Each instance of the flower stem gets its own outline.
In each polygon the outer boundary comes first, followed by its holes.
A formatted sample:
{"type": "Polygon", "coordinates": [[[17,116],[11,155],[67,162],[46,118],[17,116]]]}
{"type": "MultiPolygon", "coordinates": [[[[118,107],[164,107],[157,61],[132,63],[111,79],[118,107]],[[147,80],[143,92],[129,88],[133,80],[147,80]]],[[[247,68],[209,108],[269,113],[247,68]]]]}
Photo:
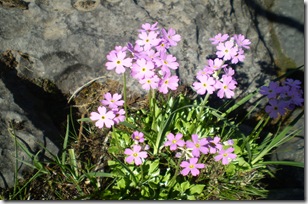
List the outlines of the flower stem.
{"type": "Polygon", "coordinates": [[[197,115],[199,122],[201,119],[201,115],[202,117],[203,110],[207,102],[210,95],[207,91],[207,93],[206,96],[205,96],[200,105],[200,111],[198,115],[198,117],[197,115]]]}
{"type": "Polygon", "coordinates": [[[126,75],[124,71],[123,76],[123,84],[124,82],[123,87],[123,91],[124,103],[125,117],[126,118],[128,118],[127,107],[127,102],[126,87],[126,75]]]}

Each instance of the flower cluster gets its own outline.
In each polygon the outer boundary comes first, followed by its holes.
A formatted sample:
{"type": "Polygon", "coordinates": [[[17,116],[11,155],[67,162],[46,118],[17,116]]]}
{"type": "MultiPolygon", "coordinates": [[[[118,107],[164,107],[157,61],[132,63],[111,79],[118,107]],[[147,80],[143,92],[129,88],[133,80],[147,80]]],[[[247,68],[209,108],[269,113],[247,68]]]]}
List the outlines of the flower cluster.
{"type": "Polygon", "coordinates": [[[125,120],[125,112],[123,108],[122,110],[123,103],[124,105],[124,100],[121,100],[122,96],[120,94],[116,93],[112,95],[109,92],[104,95],[104,99],[100,101],[103,105],[98,107],[98,112],[91,112],[90,117],[91,121],[96,121],[95,125],[99,128],[103,128],[105,126],[108,128],[112,127],[112,126],[121,122],[125,120]]]}
{"type": "Polygon", "coordinates": [[[287,78],[280,86],[279,82],[275,82],[271,81],[268,86],[262,86],[260,89],[260,93],[263,95],[267,96],[268,100],[268,104],[265,109],[265,110],[269,115],[270,117],[274,119],[278,117],[279,115],[282,116],[286,113],[287,110],[293,110],[295,106],[301,106],[304,101],[303,96],[302,98],[303,92],[300,87],[301,83],[299,80],[295,80],[287,78]]]}
{"type": "Polygon", "coordinates": [[[247,39],[245,39],[245,36],[241,34],[237,35],[238,34],[233,35],[230,39],[228,34],[223,35],[220,33],[214,37],[215,38],[209,38],[213,45],[217,45],[216,58],[208,60],[208,64],[202,70],[198,71],[196,77],[198,81],[193,83],[193,89],[200,95],[209,94],[213,94],[216,90],[218,98],[232,98],[234,95],[234,90],[236,87],[237,82],[235,80],[233,76],[235,73],[234,69],[228,66],[229,63],[236,64],[244,61],[245,57],[244,53],[244,49],[249,49],[249,45],[252,43],[247,39]]]}
{"type": "Polygon", "coordinates": [[[126,148],[124,152],[127,156],[125,160],[128,163],[135,163],[135,165],[139,165],[142,164],[144,159],[148,157],[146,150],[150,149],[149,148],[149,145],[140,143],[144,143],[145,138],[143,133],[135,130],[131,136],[134,141],[134,143],[131,148],[126,148]],[[146,151],[141,151],[144,150],[146,151]]]}
{"type": "Polygon", "coordinates": [[[206,138],[199,138],[198,134],[192,134],[191,140],[185,141],[181,138],[184,136],[180,133],[175,134],[170,133],[166,136],[168,140],[163,144],[166,148],[168,145],[171,151],[180,150],[176,153],[176,157],[180,158],[185,156],[186,161],[182,161],[180,165],[183,169],[182,168],[181,174],[185,176],[190,173],[194,176],[196,176],[200,173],[199,169],[205,168],[205,164],[197,163],[199,158],[202,154],[215,154],[214,161],[220,161],[221,159],[223,165],[229,164],[232,160],[236,158],[236,155],[233,153],[234,149],[232,146],[234,141],[230,140],[223,144],[221,142],[221,138],[217,136],[213,138],[210,137],[206,138]]]}
{"type": "Polygon", "coordinates": [[[175,57],[166,51],[171,47],[176,46],[181,39],[180,35],[176,34],[175,30],[171,28],[168,31],[163,28],[158,32],[157,22],[152,25],[148,23],[143,24],[141,29],[139,31],[138,40],[136,40],[134,45],[130,43],[125,47],[117,46],[107,56],[108,61],[106,64],[107,70],[115,70],[117,74],[123,74],[128,68],[132,77],[138,80],[144,90],[156,89],[165,95],[170,90],[177,90],[179,79],[176,75],[172,75],[171,70],[176,70],[180,66],[175,57]]]}

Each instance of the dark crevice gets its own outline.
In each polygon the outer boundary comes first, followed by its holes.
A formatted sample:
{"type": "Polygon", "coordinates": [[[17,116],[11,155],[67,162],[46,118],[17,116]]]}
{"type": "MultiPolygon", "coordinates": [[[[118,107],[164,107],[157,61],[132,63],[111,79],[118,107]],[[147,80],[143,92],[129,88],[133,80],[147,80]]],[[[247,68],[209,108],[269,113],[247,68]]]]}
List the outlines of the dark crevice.
{"type": "Polygon", "coordinates": [[[46,92],[43,88],[36,85],[30,81],[22,78],[18,76],[16,69],[7,67],[4,63],[0,61],[0,65],[1,79],[5,85],[7,89],[11,92],[14,98],[14,102],[24,111],[27,117],[31,122],[37,129],[42,131],[44,135],[44,141],[39,141],[46,146],[46,142],[45,137],[49,138],[57,147],[61,149],[63,140],[63,137],[65,134],[66,117],[69,112],[70,104],[67,104],[67,100],[60,90],[53,86],[53,92],[51,93],[46,92]]]}
{"type": "Polygon", "coordinates": [[[296,20],[290,17],[285,16],[276,14],[276,13],[269,11],[265,9],[254,1],[255,0],[244,0],[247,6],[254,10],[255,12],[255,16],[261,16],[268,19],[270,22],[274,22],[288,26],[295,29],[304,34],[304,25],[296,20]]]}

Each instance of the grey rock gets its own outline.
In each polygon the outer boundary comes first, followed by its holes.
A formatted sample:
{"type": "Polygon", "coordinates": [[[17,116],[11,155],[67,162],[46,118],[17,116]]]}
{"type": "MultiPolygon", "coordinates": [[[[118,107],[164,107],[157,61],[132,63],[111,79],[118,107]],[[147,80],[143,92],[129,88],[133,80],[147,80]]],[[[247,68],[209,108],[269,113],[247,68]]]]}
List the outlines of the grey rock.
{"type": "Polygon", "coordinates": [[[30,83],[21,79],[17,75],[16,70],[9,70],[0,62],[1,77],[0,84],[0,138],[0,162],[0,187],[12,187],[16,181],[15,180],[15,167],[18,169],[17,174],[17,179],[22,179],[25,171],[27,172],[34,170],[26,164],[31,164],[33,160],[33,156],[37,154],[37,159],[42,161],[52,155],[46,150],[48,150],[57,156],[61,142],[60,133],[54,122],[51,118],[50,113],[46,112],[48,105],[43,101],[41,89],[34,86],[30,83]],[[22,148],[23,145],[31,154],[30,156],[22,148]],[[40,93],[40,97],[35,95],[40,93]],[[19,142],[22,146],[16,144],[19,142]]]}

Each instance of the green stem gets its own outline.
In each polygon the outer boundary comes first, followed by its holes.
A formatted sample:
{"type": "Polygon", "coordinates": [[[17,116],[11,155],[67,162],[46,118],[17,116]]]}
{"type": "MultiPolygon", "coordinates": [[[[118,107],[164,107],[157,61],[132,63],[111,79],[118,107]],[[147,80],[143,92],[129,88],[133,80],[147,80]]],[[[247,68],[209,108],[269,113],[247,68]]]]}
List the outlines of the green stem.
{"type": "Polygon", "coordinates": [[[205,106],[207,103],[208,99],[210,95],[207,91],[207,93],[205,97],[202,101],[200,105],[200,111],[197,117],[198,119],[199,122],[201,119],[202,113],[203,115],[203,110],[205,106]]]}
{"type": "Polygon", "coordinates": [[[183,154],[180,159],[179,159],[177,164],[176,166],[176,170],[174,175],[170,181],[168,191],[168,196],[169,196],[171,188],[175,185],[176,182],[175,181],[177,174],[178,176],[180,164],[183,158],[184,154],[183,154]]]}
{"type": "Polygon", "coordinates": [[[123,91],[124,103],[125,117],[126,118],[128,118],[127,107],[127,100],[126,85],[126,75],[124,71],[123,76],[123,91]]]}

